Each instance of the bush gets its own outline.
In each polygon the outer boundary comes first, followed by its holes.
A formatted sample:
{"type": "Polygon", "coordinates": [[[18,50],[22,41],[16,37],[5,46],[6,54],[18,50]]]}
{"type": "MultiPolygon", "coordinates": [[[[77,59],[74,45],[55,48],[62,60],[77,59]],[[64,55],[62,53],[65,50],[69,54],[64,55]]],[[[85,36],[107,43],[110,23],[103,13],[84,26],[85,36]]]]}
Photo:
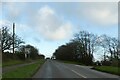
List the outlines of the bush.
{"type": "Polygon", "coordinates": [[[115,59],[113,59],[111,65],[111,66],[115,66],[118,67],[120,62],[119,60],[115,59]]]}
{"type": "Polygon", "coordinates": [[[25,60],[25,55],[20,53],[19,53],[17,54],[16,54],[19,59],[21,60],[25,60]]]}
{"type": "Polygon", "coordinates": [[[14,59],[16,57],[12,55],[14,54],[7,52],[3,53],[2,54],[2,59],[3,61],[7,61],[11,59],[14,59]]]}
{"type": "Polygon", "coordinates": [[[4,61],[8,61],[12,59],[15,60],[25,60],[24,54],[19,53],[13,54],[14,53],[4,52],[6,53],[2,53],[2,60],[4,61]]]}
{"type": "Polygon", "coordinates": [[[107,66],[111,66],[111,61],[102,61],[102,65],[107,66]]]}

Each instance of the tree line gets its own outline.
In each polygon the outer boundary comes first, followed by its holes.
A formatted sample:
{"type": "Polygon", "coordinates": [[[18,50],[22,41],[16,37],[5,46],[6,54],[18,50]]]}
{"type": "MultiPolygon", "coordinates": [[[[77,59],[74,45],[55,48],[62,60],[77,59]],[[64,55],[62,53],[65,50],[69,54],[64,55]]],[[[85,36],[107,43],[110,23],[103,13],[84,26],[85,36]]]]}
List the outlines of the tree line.
{"type": "Polygon", "coordinates": [[[41,54],[39,54],[39,52],[37,48],[31,45],[25,45],[25,43],[19,36],[15,34],[14,37],[14,43],[13,40],[13,35],[10,31],[10,30],[7,26],[3,26],[1,29],[1,33],[0,38],[1,36],[0,40],[1,38],[1,48],[3,59],[9,59],[18,58],[24,60],[26,58],[33,59],[44,58],[45,56],[41,54]],[[12,52],[13,46],[14,44],[15,54],[11,54],[14,52],[12,52]],[[25,50],[28,49],[27,51],[25,50]]]}
{"type": "Polygon", "coordinates": [[[105,65],[112,65],[112,64],[117,65],[118,61],[119,59],[120,61],[120,54],[118,52],[118,39],[111,37],[110,37],[106,35],[101,35],[99,36],[92,33],[90,33],[86,31],[80,31],[80,32],[75,34],[73,39],[72,39],[67,43],[64,45],[59,46],[55,51],[53,54],[53,58],[54,57],[57,59],[62,60],[66,60],[77,61],[83,64],[88,65],[92,65],[94,61],[94,54],[96,54],[96,51],[99,49],[104,49],[104,53],[101,52],[100,54],[103,54],[104,58],[101,62],[105,65]],[[116,61],[116,64],[115,63],[116,61]]]}

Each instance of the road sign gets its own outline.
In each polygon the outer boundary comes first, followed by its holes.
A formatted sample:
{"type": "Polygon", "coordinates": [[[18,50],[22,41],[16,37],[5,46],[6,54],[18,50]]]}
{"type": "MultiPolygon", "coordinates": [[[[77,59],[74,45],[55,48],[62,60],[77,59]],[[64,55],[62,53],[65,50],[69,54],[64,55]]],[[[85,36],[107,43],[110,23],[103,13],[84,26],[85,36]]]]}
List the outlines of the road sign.
{"type": "Polygon", "coordinates": [[[25,48],[25,58],[29,57],[30,52],[30,48],[25,48]]]}
{"type": "Polygon", "coordinates": [[[25,48],[25,52],[26,54],[30,54],[30,48],[25,48]]]}

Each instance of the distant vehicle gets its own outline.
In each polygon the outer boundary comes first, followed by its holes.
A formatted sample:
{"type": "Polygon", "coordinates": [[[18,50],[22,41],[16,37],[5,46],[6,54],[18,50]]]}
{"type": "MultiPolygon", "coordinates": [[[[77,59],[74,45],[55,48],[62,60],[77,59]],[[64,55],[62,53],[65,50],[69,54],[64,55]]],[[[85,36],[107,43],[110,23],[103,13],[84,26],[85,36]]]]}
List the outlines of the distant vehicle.
{"type": "Polygon", "coordinates": [[[51,58],[52,60],[56,60],[56,58],[51,58]]]}
{"type": "Polygon", "coordinates": [[[51,58],[47,57],[46,60],[51,58]]]}

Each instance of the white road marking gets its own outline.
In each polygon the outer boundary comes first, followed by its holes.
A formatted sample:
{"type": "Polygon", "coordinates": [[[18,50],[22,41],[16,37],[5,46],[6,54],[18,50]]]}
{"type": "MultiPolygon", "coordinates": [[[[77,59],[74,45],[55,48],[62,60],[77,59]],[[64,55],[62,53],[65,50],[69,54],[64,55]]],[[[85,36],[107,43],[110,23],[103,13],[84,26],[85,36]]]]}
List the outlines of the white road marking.
{"type": "MultiPolygon", "coordinates": [[[[63,66],[66,68],[70,70],[81,77],[86,78],[88,78],[80,74],[74,70],[72,70],[66,66],[63,66]]],[[[81,66],[77,65],[75,66],[79,66],[79,67],[81,66]]]]}
{"type": "Polygon", "coordinates": [[[84,76],[73,70],[71,70],[71,71],[84,78],[88,78],[84,76]]]}
{"type": "Polygon", "coordinates": [[[79,65],[75,65],[75,66],[80,67],[79,65]]]}
{"type": "Polygon", "coordinates": [[[84,68],[86,66],[75,65],[76,66],[82,68],[80,67],[84,68]]]}

